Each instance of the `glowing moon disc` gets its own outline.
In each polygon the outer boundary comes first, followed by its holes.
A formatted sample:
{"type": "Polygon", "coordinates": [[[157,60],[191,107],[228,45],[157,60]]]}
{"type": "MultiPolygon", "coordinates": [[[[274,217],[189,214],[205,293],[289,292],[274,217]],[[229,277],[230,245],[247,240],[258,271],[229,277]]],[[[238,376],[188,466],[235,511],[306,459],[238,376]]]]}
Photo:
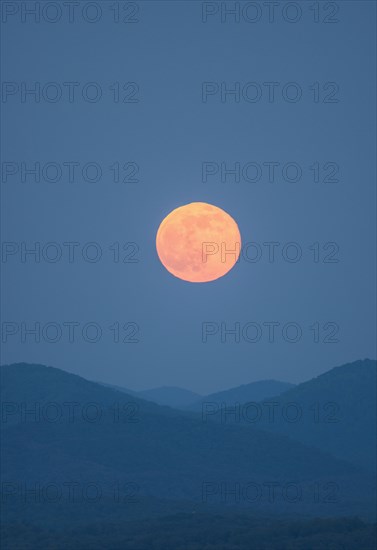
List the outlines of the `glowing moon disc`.
{"type": "Polygon", "coordinates": [[[222,209],[210,204],[199,202],[195,202],[180,207],[172,211],[162,222],[159,227],[156,238],[156,246],[159,259],[168,271],[175,276],[188,282],[209,282],[225,275],[235,264],[239,257],[241,246],[241,237],[237,224],[231,216],[222,209]]]}

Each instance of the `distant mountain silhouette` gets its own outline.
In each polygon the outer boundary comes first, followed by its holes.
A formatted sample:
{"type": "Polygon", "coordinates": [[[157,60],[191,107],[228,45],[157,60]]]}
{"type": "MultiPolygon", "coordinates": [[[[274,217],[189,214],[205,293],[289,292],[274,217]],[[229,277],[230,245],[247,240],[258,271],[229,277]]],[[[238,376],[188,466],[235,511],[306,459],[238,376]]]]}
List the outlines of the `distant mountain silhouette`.
{"type": "MultiPolygon", "coordinates": [[[[304,443],[327,451],[336,457],[347,460],[376,472],[376,441],[377,430],[376,417],[377,361],[365,359],[337,367],[270,400],[277,403],[276,411],[288,410],[290,403],[295,403],[297,413],[302,412],[302,416],[298,421],[288,422],[277,412],[274,422],[269,422],[265,414],[259,427],[290,436],[304,443]]],[[[291,406],[292,418],[297,414],[291,406]]]]}
{"type": "MultiPolygon", "coordinates": [[[[187,414],[137,398],[52,367],[26,364],[18,364],[1,367],[3,413],[2,422],[2,479],[26,483],[66,482],[71,479],[81,483],[95,481],[109,488],[111,484],[132,482],[137,485],[141,497],[203,501],[203,484],[210,484],[215,490],[212,500],[222,502],[221,483],[233,488],[235,484],[255,483],[261,488],[272,481],[280,486],[287,483],[298,483],[306,495],[314,484],[337,483],[341,489],[342,499],[330,505],[325,501],[315,502],[309,497],[294,504],[281,501],[271,503],[266,497],[254,505],[257,512],[313,514],[355,514],[368,515],[372,509],[373,485],[370,478],[365,476],[355,467],[326,453],[281,435],[237,425],[227,426],[203,422],[201,415],[187,414]]],[[[225,504],[245,506],[245,502],[233,502],[231,495],[225,504]]]]}
{"type": "Polygon", "coordinates": [[[198,401],[201,397],[200,395],[185,389],[173,386],[166,386],[140,391],[131,390],[117,385],[113,385],[102,382],[97,382],[106,387],[120,391],[129,395],[133,395],[160,405],[165,405],[174,408],[181,409],[185,409],[190,405],[198,401]]]}
{"type": "Polygon", "coordinates": [[[214,421],[247,425],[272,432],[286,435],[305,444],[327,451],[334,456],[351,462],[365,468],[374,473],[376,469],[376,403],[377,361],[367,359],[337,367],[313,379],[298,385],[281,394],[263,400],[257,406],[238,399],[244,405],[240,407],[239,418],[235,419],[233,414],[226,414],[226,407],[233,407],[235,402],[228,399],[224,409],[220,409],[222,399],[218,399],[219,409],[213,412],[208,404],[208,418],[214,421]]]}
{"type": "Polygon", "coordinates": [[[137,392],[129,389],[118,385],[109,384],[104,382],[95,381],[96,383],[101,384],[101,385],[115,390],[120,391],[129,395],[136,395],[139,393],[137,392]]]}
{"type": "Polygon", "coordinates": [[[138,396],[142,398],[161,405],[166,405],[175,408],[184,408],[201,399],[201,395],[178,387],[168,386],[161,387],[138,392],[138,396]]]}
{"type": "Polygon", "coordinates": [[[270,397],[278,395],[294,387],[294,384],[273,380],[264,380],[243,385],[219,392],[214,393],[207,395],[196,402],[189,406],[190,409],[200,411],[203,403],[216,403],[220,405],[223,403],[230,406],[236,403],[245,403],[251,401],[258,402],[270,397]]]}
{"type": "Polygon", "coordinates": [[[99,382],[102,385],[153,402],[157,404],[169,406],[177,409],[188,410],[199,412],[202,408],[202,403],[210,402],[225,403],[244,403],[248,401],[260,401],[271,396],[279,395],[289,389],[294,387],[294,384],[272,380],[265,380],[250,383],[219,392],[214,393],[204,396],[179,387],[170,386],[166,386],[140,391],[134,391],[120,386],[99,382]]]}

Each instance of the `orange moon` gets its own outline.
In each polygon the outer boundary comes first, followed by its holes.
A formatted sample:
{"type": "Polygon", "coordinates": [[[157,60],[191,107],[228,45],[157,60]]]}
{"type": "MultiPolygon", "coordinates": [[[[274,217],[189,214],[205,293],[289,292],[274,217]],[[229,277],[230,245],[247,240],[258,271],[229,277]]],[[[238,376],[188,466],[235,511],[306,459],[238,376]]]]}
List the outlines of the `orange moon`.
{"type": "Polygon", "coordinates": [[[175,209],[165,217],[158,229],[156,239],[156,247],[160,261],[169,272],[176,277],[189,282],[199,283],[213,281],[223,276],[230,271],[237,261],[239,257],[241,246],[241,236],[237,223],[229,214],[220,208],[210,204],[201,202],[194,202],[175,209]]]}

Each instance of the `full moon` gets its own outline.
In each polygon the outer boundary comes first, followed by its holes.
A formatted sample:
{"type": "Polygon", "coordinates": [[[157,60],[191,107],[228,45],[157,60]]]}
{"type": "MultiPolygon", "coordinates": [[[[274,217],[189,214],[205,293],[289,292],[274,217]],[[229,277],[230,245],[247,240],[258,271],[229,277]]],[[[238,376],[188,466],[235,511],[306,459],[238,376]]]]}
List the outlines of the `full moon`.
{"type": "Polygon", "coordinates": [[[165,217],[158,229],[156,239],[156,246],[159,259],[167,270],[176,277],[189,282],[199,283],[213,281],[223,276],[230,271],[237,261],[239,257],[241,246],[241,237],[237,223],[228,213],[216,206],[201,202],[194,202],[175,209],[165,217]]]}

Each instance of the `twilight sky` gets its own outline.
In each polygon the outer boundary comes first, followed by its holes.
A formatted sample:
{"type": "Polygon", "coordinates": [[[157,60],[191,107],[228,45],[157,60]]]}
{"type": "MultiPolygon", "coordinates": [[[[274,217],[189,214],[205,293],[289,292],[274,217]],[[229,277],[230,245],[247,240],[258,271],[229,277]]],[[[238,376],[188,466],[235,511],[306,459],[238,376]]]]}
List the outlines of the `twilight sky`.
{"type": "Polygon", "coordinates": [[[63,2],[53,2],[40,13],[40,23],[17,2],[3,2],[2,45],[2,336],[2,363],[25,361],[52,365],[93,379],[137,389],[174,384],[205,393],[269,377],[298,383],[340,364],[375,355],[375,292],[375,3],[366,1],[278,3],[272,16],[265,2],[238,3],[240,17],[222,12],[220,2],[100,2],[87,2],[70,12],[63,2]],[[229,275],[207,284],[191,284],[171,277],[158,260],[154,238],[161,220],[174,208],[195,201],[209,202],[226,210],[239,224],[245,253],[229,275]],[[27,333],[34,326],[38,334],[27,333]]]}

